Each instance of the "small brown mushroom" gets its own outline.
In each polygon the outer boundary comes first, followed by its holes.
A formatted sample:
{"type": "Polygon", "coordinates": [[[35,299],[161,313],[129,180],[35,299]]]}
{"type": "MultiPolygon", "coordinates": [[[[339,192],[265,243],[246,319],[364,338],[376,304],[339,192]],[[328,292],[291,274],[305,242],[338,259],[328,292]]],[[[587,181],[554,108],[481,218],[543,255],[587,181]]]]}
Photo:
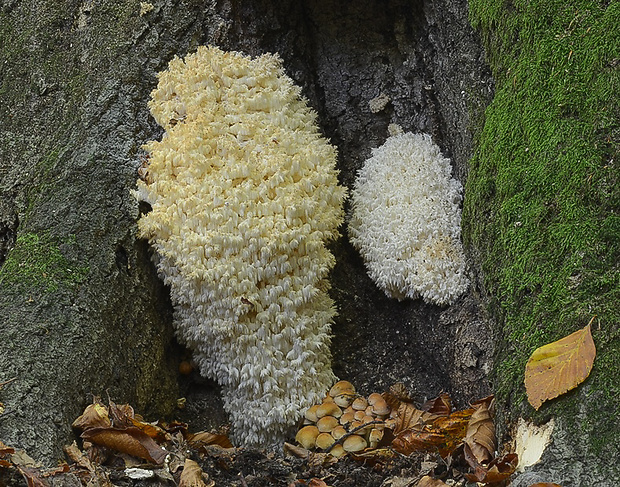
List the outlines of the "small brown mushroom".
{"type": "Polygon", "coordinates": [[[345,439],[342,445],[344,450],[347,452],[357,452],[362,450],[366,448],[367,444],[366,440],[362,437],[358,435],[351,435],[345,439]]]}
{"type": "Polygon", "coordinates": [[[383,437],[383,431],[380,430],[376,428],[374,428],[370,431],[368,439],[370,449],[371,448],[376,448],[379,442],[383,437]]]}
{"type": "Polygon", "coordinates": [[[342,408],[346,408],[350,406],[355,399],[356,395],[352,393],[343,393],[334,397],[334,402],[339,406],[342,408]]]}
{"type": "Polygon", "coordinates": [[[309,425],[302,428],[297,432],[295,439],[301,446],[307,449],[311,449],[315,447],[317,438],[319,434],[319,431],[317,427],[313,425],[309,425]]]}
{"type": "Polygon", "coordinates": [[[340,439],[343,436],[348,433],[347,432],[343,425],[339,425],[332,429],[331,434],[334,438],[336,440],[340,439]]]}
{"type": "Polygon", "coordinates": [[[357,397],[353,402],[351,406],[354,410],[358,411],[362,411],[366,409],[367,406],[368,408],[368,403],[366,399],[363,397],[357,397]]]}
{"type": "Polygon", "coordinates": [[[342,445],[334,445],[329,452],[333,457],[339,458],[346,454],[346,452],[343,447],[342,445]]]}
{"type": "Polygon", "coordinates": [[[335,440],[330,433],[328,433],[324,432],[319,434],[316,439],[316,447],[321,449],[325,449],[328,448],[335,443],[335,440]]]}
{"type": "Polygon", "coordinates": [[[381,397],[373,403],[371,407],[374,414],[378,416],[386,416],[390,413],[391,409],[388,405],[386,401],[381,397]]]}
{"type": "Polygon", "coordinates": [[[354,421],[355,421],[354,413],[352,412],[345,412],[339,419],[340,424],[343,425],[350,423],[354,421]]]}
{"type": "Polygon", "coordinates": [[[316,411],[316,415],[318,419],[319,419],[325,416],[333,416],[338,419],[342,415],[342,411],[335,403],[324,403],[319,406],[316,411]]]}
{"type": "Polygon", "coordinates": [[[305,414],[305,418],[308,420],[312,422],[316,422],[318,419],[316,412],[320,405],[314,405],[312,406],[306,410],[305,414]]]}
{"type": "Polygon", "coordinates": [[[329,396],[334,397],[344,393],[354,394],[355,390],[354,386],[350,382],[343,380],[336,382],[332,387],[329,392],[329,396]]]}
{"type": "Polygon", "coordinates": [[[324,416],[318,420],[316,426],[320,432],[330,432],[337,426],[339,426],[339,422],[335,417],[331,416],[324,416]]]}

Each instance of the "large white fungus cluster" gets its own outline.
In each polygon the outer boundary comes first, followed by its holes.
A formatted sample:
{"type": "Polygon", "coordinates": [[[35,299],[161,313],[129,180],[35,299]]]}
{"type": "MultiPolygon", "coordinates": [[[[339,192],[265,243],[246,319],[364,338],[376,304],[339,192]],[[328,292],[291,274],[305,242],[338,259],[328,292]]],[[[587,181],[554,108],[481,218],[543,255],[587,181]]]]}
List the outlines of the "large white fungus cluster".
{"type": "Polygon", "coordinates": [[[225,52],[213,47],[200,47],[195,54],[172,60],[167,71],[161,73],[149,105],[154,118],[167,131],[162,140],[145,144],[149,157],[148,174],[138,184],[137,198],[150,204],[153,209],[139,220],[139,231],[156,249],[159,273],[170,288],[178,337],[191,348],[202,375],[215,379],[222,385],[224,404],[233,424],[235,439],[245,445],[268,445],[280,440],[308,406],[319,401],[335,379],[331,369],[330,328],[335,311],[326,277],[335,260],[323,243],[336,237],[343,218],[344,188],[337,185],[336,150],[319,134],[315,114],[301,97],[299,88],[286,76],[278,56],[264,55],[254,59],[235,52],[225,52]]]}
{"type": "Polygon", "coordinates": [[[460,236],[460,204],[462,187],[459,182],[451,178],[451,162],[442,156],[439,149],[426,134],[402,133],[389,137],[383,146],[375,150],[358,173],[352,196],[352,215],[349,227],[350,240],[364,258],[369,275],[388,296],[400,299],[422,297],[425,301],[442,305],[451,303],[468,288],[468,280],[465,274],[465,261],[460,236]]]}

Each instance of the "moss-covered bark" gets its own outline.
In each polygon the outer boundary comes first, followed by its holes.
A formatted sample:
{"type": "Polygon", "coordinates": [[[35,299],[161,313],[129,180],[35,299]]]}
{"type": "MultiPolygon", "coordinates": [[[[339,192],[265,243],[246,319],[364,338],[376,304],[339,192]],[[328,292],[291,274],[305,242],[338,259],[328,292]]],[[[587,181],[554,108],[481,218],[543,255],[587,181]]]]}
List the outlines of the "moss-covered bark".
{"type": "Polygon", "coordinates": [[[156,77],[144,67],[150,43],[141,50],[135,48],[135,39],[149,28],[139,14],[139,2],[47,1],[35,2],[3,2],[0,8],[0,269],[0,381],[17,377],[1,394],[7,411],[0,421],[0,436],[5,442],[28,449],[34,457],[52,462],[61,456],[61,447],[70,439],[70,424],[94,395],[108,393],[117,400],[130,401],[143,412],[169,413],[175,405],[176,370],[172,356],[166,353],[172,345],[171,313],[164,288],[156,279],[144,244],[136,241],[134,228],[137,208],[128,191],[134,185],[138,148],[157,128],[149,122],[145,99],[156,77]]]}
{"type": "MultiPolygon", "coordinates": [[[[500,402],[510,419],[522,414],[541,422],[552,416],[562,418],[577,451],[585,451],[591,457],[618,457],[618,412],[620,372],[619,352],[620,294],[620,189],[617,165],[619,135],[618,67],[620,8],[619,3],[584,0],[576,2],[549,1],[504,3],[484,0],[470,2],[471,22],[483,35],[496,83],[496,96],[486,113],[486,119],[470,169],[464,212],[464,234],[468,244],[480,250],[482,272],[499,325],[497,331],[498,348],[494,378],[500,402]],[[524,366],[534,349],[585,326],[596,315],[593,332],[598,354],[591,377],[577,391],[545,404],[537,414],[527,403],[523,384],[524,366]]],[[[616,462],[599,461],[594,470],[601,472],[617,470],[616,462]]]]}

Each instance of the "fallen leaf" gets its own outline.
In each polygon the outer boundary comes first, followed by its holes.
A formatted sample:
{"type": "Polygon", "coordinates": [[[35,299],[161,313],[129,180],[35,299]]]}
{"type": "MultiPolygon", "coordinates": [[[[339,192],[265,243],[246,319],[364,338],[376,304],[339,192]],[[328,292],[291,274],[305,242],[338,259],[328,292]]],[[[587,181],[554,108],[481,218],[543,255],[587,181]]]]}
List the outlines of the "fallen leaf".
{"type": "Polygon", "coordinates": [[[167,456],[168,452],[159,446],[155,441],[142,431],[135,427],[123,428],[125,429],[105,428],[90,428],[83,432],[81,436],[83,439],[118,452],[125,453],[157,464],[161,464],[167,456]]]}
{"type": "Polygon", "coordinates": [[[203,471],[198,463],[190,459],[185,459],[185,460],[179,483],[179,487],[208,487],[216,485],[213,481],[206,483],[205,478],[208,480],[208,476],[203,471]]]}
{"type": "Polygon", "coordinates": [[[317,478],[312,478],[308,483],[308,487],[328,487],[326,483],[322,480],[317,478]]]}
{"type": "Polygon", "coordinates": [[[421,422],[415,424],[413,428],[400,432],[392,442],[392,447],[398,452],[404,455],[409,455],[415,451],[422,451],[437,452],[444,458],[450,454],[462,441],[465,435],[469,421],[474,410],[471,409],[461,411],[457,411],[448,416],[435,416],[429,423],[421,422]]]}
{"type": "Polygon", "coordinates": [[[295,457],[304,459],[309,457],[310,450],[304,448],[287,442],[285,442],[283,448],[285,453],[295,457]]]}
{"type": "Polygon", "coordinates": [[[133,407],[128,404],[119,405],[115,404],[112,400],[108,398],[109,408],[109,414],[112,424],[116,428],[123,428],[132,426],[132,420],[134,417],[134,411],[133,407]]]}
{"type": "Polygon", "coordinates": [[[224,448],[234,448],[228,436],[221,434],[217,434],[203,431],[193,434],[189,433],[187,436],[187,440],[189,444],[193,447],[198,449],[198,448],[211,445],[215,445],[220,446],[224,448]]]}
{"type": "Polygon", "coordinates": [[[450,396],[446,393],[441,393],[437,398],[429,400],[422,405],[420,409],[427,412],[438,415],[442,416],[446,416],[450,414],[452,408],[452,404],[450,396]]]}
{"type": "Polygon", "coordinates": [[[423,477],[422,477],[415,487],[448,487],[448,484],[447,484],[442,481],[438,479],[435,479],[427,475],[423,477]]]}
{"type": "Polygon", "coordinates": [[[41,472],[38,468],[16,465],[16,467],[20,473],[26,481],[28,487],[49,487],[49,483],[41,477],[41,472]]]}
{"type": "Polygon", "coordinates": [[[525,373],[525,385],[529,402],[537,411],[545,401],[559,396],[574,388],[586,379],[590,373],[596,354],[596,350],[591,333],[592,318],[589,324],[584,328],[570,335],[555,342],[542,346],[533,352],[526,366],[525,373]]]}
{"type": "Polygon", "coordinates": [[[549,483],[544,482],[540,483],[536,483],[529,486],[531,487],[562,487],[558,484],[554,483],[549,483]]]}
{"type": "Polygon", "coordinates": [[[135,418],[130,418],[131,424],[142,431],[157,442],[160,443],[164,442],[170,439],[169,435],[161,428],[157,425],[152,423],[147,423],[142,421],[135,418]]]}
{"type": "Polygon", "coordinates": [[[14,453],[15,452],[14,448],[10,447],[6,445],[1,441],[0,442],[0,456],[2,456],[14,453]]]}
{"type": "Polygon", "coordinates": [[[485,484],[490,484],[504,481],[510,477],[516,469],[518,462],[518,455],[511,453],[499,458],[495,458],[486,466],[477,463],[468,445],[464,443],[464,452],[466,461],[471,465],[475,465],[473,468],[474,472],[464,474],[465,478],[471,482],[479,482],[485,484]]]}
{"type": "Polygon", "coordinates": [[[437,415],[424,411],[415,407],[412,403],[401,402],[397,410],[396,425],[393,432],[397,435],[403,431],[418,427],[420,425],[424,425],[438,417],[437,415]]]}
{"type": "Polygon", "coordinates": [[[489,462],[494,456],[496,445],[496,439],[494,423],[489,409],[494,399],[493,395],[471,404],[474,410],[468,423],[464,441],[470,448],[473,455],[479,463],[483,464],[489,462]]]}
{"type": "Polygon", "coordinates": [[[93,403],[86,407],[83,413],[72,423],[72,427],[81,431],[83,431],[89,428],[98,427],[111,427],[111,422],[108,413],[108,408],[102,404],[98,398],[94,398],[93,403]]]}

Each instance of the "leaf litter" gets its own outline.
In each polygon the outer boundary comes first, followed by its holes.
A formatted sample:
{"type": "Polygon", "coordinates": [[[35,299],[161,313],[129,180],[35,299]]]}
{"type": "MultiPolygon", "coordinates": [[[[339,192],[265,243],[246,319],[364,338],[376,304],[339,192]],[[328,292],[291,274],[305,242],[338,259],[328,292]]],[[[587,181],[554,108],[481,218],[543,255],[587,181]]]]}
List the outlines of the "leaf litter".
{"type": "Polygon", "coordinates": [[[416,408],[400,384],[381,395],[395,412],[391,417],[395,422],[377,446],[336,458],[327,451],[313,451],[288,443],[284,443],[284,455],[233,447],[225,430],[190,433],[187,424],[178,422],[147,422],[128,405],[118,405],[109,399],[106,405],[97,397],[72,424],[82,439],[82,448],[75,442],[64,449],[68,462],[54,469],[44,469],[24,453],[0,442],[0,486],[9,470],[22,477],[28,486],[43,487],[52,486],[51,478],[70,474],[84,486],[138,485],[148,479],[149,485],[192,487],[239,486],[329,487],[363,485],[372,486],[397,485],[399,479],[408,479],[406,484],[415,487],[465,486],[468,481],[491,487],[505,486],[517,466],[518,459],[515,453],[499,455],[493,420],[493,395],[472,403],[470,408],[454,410],[450,396],[445,392],[416,408]]]}

